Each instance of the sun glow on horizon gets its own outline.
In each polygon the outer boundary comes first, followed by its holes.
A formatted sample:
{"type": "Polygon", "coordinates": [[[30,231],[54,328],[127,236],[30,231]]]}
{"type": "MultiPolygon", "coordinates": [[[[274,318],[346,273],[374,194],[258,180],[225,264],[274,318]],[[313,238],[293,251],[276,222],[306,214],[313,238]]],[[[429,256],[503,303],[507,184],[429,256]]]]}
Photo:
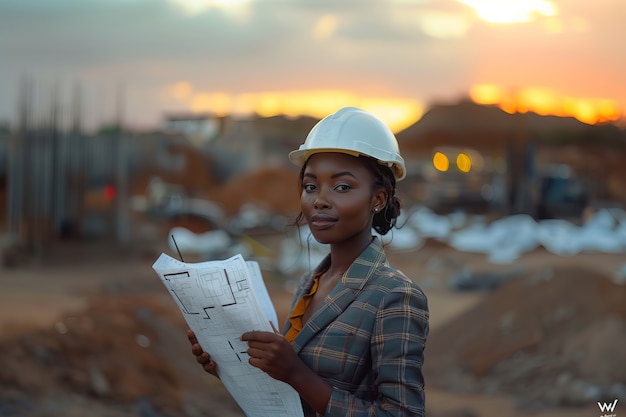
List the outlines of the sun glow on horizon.
{"type": "MultiPolygon", "coordinates": [[[[194,90],[193,85],[185,80],[169,85],[165,95],[170,99],[180,103],[190,111],[196,113],[208,112],[220,116],[231,115],[245,117],[255,114],[264,117],[283,115],[289,117],[307,116],[321,118],[345,106],[353,106],[362,108],[377,116],[387,124],[393,132],[398,133],[416,122],[423,116],[425,109],[419,101],[410,99],[372,96],[360,96],[346,90],[280,91],[273,91],[239,94],[232,94],[224,92],[206,92],[194,90]]],[[[514,92],[494,84],[477,84],[472,87],[469,94],[471,99],[479,105],[495,105],[510,114],[532,112],[546,116],[573,117],[582,122],[589,124],[619,121],[624,115],[623,111],[615,101],[609,99],[574,97],[562,94],[550,88],[534,86],[516,89],[514,92]]]]}
{"type": "Polygon", "coordinates": [[[192,85],[185,81],[180,81],[168,87],[166,95],[185,105],[193,112],[210,112],[220,116],[232,115],[245,116],[256,114],[263,117],[282,115],[289,117],[296,117],[305,115],[318,118],[322,118],[344,106],[355,106],[368,111],[380,118],[396,133],[408,127],[420,119],[424,112],[423,107],[418,101],[402,98],[374,97],[359,96],[346,90],[283,91],[240,94],[231,94],[223,92],[204,92],[194,91],[192,85]]]}
{"type": "Polygon", "coordinates": [[[552,89],[544,87],[527,87],[519,89],[512,93],[501,87],[491,84],[480,84],[472,87],[470,94],[471,99],[478,104],[491,105],[496,105],[508,113],[518,113],[534,112],[541,115],[549,115],[565,117],[573,117],[582,122],[589,124],[618,121],[623,116],[623,112],[615,101],[602,98],[585,98],[566,96],[552,89]]]}

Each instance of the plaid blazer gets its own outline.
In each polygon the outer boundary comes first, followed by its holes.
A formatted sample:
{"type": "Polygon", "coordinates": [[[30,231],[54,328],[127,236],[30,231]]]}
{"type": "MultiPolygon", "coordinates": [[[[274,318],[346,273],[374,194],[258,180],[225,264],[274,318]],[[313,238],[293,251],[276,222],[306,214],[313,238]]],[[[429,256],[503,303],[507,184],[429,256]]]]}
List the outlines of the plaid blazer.
{"type": "MultiPolygon", "coordinates": [[[[423,364],[425,344],[429,328],[427,298],[420,288],[401,272],[389,264],[379,239],[375,237],[372,242],[355,261],[307,322],[292,344],[299,357],[320,376],[334,387],[324,416],[330,417],[401,416],[424,416],[425,409],[424,379],[421,369],[423,364]]],[[[309,292],[315,273],[325,270],[331,261],[328,255],[314,271],[303,276],[293,301],[292,308],[301,296],[309,292]]],[[[306,416],[315,416],[313,410],[303,402],[306,416]]],[[[283,329],[285,334],[290,326],[288,319],[283,329]]]]}

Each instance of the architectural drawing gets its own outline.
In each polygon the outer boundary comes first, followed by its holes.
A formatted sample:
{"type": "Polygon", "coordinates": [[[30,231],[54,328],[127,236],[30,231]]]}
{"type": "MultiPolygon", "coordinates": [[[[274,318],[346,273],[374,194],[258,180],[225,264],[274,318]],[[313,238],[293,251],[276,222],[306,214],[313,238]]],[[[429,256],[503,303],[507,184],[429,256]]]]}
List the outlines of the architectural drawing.
{"type": "Polygon", "coordinates": [[[241,334],[250,330],[273,331],[270,320],[276,325],[276,314],[270,300],[257,264],[245,261],[241,255],[220,261],[212,261],[192,264],[181,262],[163,253],[152,266],[176,303],[190,328],[194,331],[202,348],[209,353],[218,365],[219,378],[248,417],[301,417],[303,413],[298,393],[289,385],[274,379],[248,363],[247,343],[240,340],[241,334]]]}

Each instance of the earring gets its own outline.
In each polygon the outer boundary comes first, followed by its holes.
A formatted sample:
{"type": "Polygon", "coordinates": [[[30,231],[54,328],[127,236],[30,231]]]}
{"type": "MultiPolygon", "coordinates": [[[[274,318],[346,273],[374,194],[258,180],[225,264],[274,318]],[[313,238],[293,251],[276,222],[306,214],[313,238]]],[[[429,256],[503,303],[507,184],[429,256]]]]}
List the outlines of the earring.
{"type": "Polygon", "coordinates": [[[373,211],[377,213],[379,210],[379,208],[375,207],[374,209],[375,210],[373,211]]]}

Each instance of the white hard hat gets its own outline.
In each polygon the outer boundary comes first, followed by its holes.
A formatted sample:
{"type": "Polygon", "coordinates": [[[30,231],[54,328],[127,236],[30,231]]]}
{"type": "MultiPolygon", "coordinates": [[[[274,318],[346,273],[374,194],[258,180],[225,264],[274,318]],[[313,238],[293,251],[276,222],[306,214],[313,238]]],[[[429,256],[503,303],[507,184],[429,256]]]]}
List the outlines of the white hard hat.
{"type": "Polygon", "coordinates": [[[402,180],[406,174],[405,163],[399,152],[399,146],[396,138],[386,124],[376,117],[366,111],[352,107],[345,107],[327,116],[318,122],[309,133],[304,143],[296,150],[289,153],[289,158],[295,165],[302,166],[311,154],[323,152],[337,152],[349,154],[354,156],[365,155],[374,158],[391,169],[397,181],[402,180]]]}

